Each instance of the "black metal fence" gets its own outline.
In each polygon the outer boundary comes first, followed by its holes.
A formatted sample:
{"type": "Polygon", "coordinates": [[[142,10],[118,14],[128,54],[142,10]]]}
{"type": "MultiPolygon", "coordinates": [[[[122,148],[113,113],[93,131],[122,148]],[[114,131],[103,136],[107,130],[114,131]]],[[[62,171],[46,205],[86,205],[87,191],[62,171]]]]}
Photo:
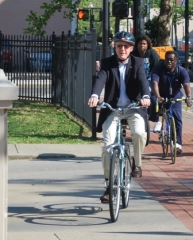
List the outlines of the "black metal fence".
{"type": "Polygon", "coordinates": [[[62,33],[60,37],[54,34],[45,38],[40,38],[29,36],[20,36],[4,35],[0,32],[0,68],[4,69],[4,71],[9,80],[19,86],[19,99],[25,99],[58,103],[62,106],[70,110],[73,114],[77,116],[90,126],[93,130],[93,137],[96,137],[95,129],[96,123],[96,112],[87,107],[87,103],[93,82],[96,76],[96,32],[94,28],[91,32],[85,31],[82,36],[74,32],[73,36],[70,32],[67,34],[62,33]]]}
{"type": "Polygon", "coordinates": [[[91,32],[85,31],[84,35],[79,35],[75,33],[74,35],[62,35],[61,38],[57,37],[53,40],[55,42],[55,46],[53,49],[53,69],[54,69],[52,77],[52,98],[53,102],[59,102],[63,106],[67,108],[79,117],[90,126],[93,126],[93,137],[96,137],[95,129],[96,123],[96,109],[92,110],[89,108],[87,103],[90,96],[91,88],[96,76],[96,32],[94,28],[91,32]]]}
{"type": "Polygon", "coordinates": [[[19,98],[30,99],[28,100],[51,101],[52,71],[52,51],[53,45],[52,40],[52,36],[48,37],[44,39],[30,36],[17,36],[9,35],[5,36],[0,33],[0,66],[4,71],[9,80],[15,83],[19,88],[19,98]]]}

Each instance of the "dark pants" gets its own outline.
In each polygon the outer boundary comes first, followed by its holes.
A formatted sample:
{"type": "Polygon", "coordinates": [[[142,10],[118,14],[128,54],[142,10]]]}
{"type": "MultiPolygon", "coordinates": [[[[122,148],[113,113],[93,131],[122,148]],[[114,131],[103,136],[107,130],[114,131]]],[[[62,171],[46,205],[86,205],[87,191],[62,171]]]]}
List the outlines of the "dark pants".
{"type": "MultiPolygon", "coordinates": [[[[178,102],[173,105],[173,115],[175,122],[176,126],[177,142],[178,144],[182,145],[182,103],[180,102],[178,102]]],[[[156,113],[155,108],[156,110],[156,98],[153,94],[151,97],[151,108],[149,118],[150,121],[155,122],[159,121],[159,113],[156,113]]]]}

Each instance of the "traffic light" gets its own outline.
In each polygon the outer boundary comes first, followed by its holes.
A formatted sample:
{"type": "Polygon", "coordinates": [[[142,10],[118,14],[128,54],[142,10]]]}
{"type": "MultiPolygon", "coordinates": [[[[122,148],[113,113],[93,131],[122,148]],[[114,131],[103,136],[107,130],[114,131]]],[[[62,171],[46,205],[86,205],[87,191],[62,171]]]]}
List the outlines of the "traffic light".
{"type": "Polygon", "coordinates": [[[112,4],[112,15],[115,17],[120,17],[121,19],[128,18],[129,12],[128,2],[124,2],[116,0],[116,2],[115,0],[112,4]]]}
{"type": "Polygon", "coordinates": [[[77,16],[79,20],[83,20],[84,21],[89,20],[89,10],[87,9],[79,9],[77,15],[77,16]]]}

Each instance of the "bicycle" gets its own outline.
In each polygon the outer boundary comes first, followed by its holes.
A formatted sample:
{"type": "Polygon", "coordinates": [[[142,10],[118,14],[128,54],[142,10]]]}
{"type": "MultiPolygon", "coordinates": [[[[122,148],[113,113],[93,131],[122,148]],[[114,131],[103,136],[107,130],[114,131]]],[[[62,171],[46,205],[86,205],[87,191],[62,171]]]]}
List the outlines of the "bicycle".
{"type": "Polygon", "coordinates": [[[98,105],[101,108],[108,108],[115,113],[118,118],[117,129],[117,135],[115,143],[111,145],[110,152],[110,162],[109,185],[109,203],[110,215],[112,222],[116,222],[118,218],[119,214],[120,206],[120,196],[122,196],[122,207],[127,209],[129,202],[129,196],[131,184],[131,174],[134,167],[134,159],[130,155],[130,149],[129,144],[126,140],[126,129],[127,125],[121,123],[121,119],[126,119],[126,115],[128,110],[133,109],[140,108],[139,103],[131,103],[128,107],[123,109],[121,108],[114,109],[107,103],[103,102],[99,102],[98,105]]]}
{"type": "Polygon", "coordinates": [[[169,144],[170,146],[170,150],[172,163],[173,165],[176,161],[177,148],[176,147],[177,140],[176,133],[176,127],[172,109],[174,104],[177,102],[185,102],[187,98],[183,97],[181,98],[176,99],[170,98],[171,99],[165,98],[163,103],[161,104],[161,108],[159,111],[159,106],[158,101],[157,99],[156,108],[156,112],[160,112],[160,115],[162,115],[162,125],[161,130],[159,136],[159,141],[161,141],[162,148],[163,154],[163,158],[167,157],[168,156],[169,144]],[[164,104],[168,104],[168,110],[164,105],[164,104]]]}

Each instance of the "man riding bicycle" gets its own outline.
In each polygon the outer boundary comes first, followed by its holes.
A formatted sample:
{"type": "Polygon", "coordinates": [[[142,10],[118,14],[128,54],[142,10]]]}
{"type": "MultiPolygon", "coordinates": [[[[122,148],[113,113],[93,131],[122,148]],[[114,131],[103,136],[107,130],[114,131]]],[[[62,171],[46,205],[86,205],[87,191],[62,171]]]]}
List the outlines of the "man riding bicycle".
{"type": "MultiPolygon", "coordinates": [[[[155,109],[156,99],[158,99],[159,103],[163,103],[164,98],[173,98],[175,99],[180,98],[184,95],[181,90],[182,86],[183,86],[186,96],[187,96],[186,101],[188,107],[192,106],[191,92],[190,83],[190,79],[187,70],[178,64],[178,56],[177,52],[173,51],[167,51],[165,55],[165,63],[157,66],[154,69],[151,76],[152,82],[153,91],[155,95],[152,101],[152,109],[155,109]]],[[[173,106],[173,116],[175,121],[177,138],[177,142],[176,146],[178,155],[182,152],[182,102],[176,102],[173,106]]],[[[152,110],[151,117],[150,121],[157,121],[159,118],[159,114],[152,110]]]]}
{"type": "MultiPolygon", "coordinates": [[[[121,31],[117,33],[114,38],[115,48],[115,54],[110,57],[102,59],[101,63],[101,67],[92,90],[92,94],[88,102],[89,107],[96,107],[104,85],[105,87],[104,101],[110,104],[113,108],[120,107],[122,108],[127,106],[132,102],[140,101],[142,106],[147,107],[150,105],[149,87],[144,68],[143,59],[129,55],[133,50],[135,43],[134,36],[128,32],[121,31]]],[[[107,183],[107,189],[101,197],[101,202],[104,203],[109,201],[109,190],[108,186],[110,158],[109,150],[111,145],[115,142],[117,121],[115,114],[108,109],[101,109],[97,127],[97,132],[103,132],[104,144],[102,151],[102,161],[105,180],[107,183]]],[[[126,118],[131,131],[134,152],[135,166],[132,173],[132,177],[141,177],[142,175],[141,164],[142,166],[141,158],[146,142],[145,119],[147,119],[146,114],[146,109],[136,109],[126,118]]]]}

